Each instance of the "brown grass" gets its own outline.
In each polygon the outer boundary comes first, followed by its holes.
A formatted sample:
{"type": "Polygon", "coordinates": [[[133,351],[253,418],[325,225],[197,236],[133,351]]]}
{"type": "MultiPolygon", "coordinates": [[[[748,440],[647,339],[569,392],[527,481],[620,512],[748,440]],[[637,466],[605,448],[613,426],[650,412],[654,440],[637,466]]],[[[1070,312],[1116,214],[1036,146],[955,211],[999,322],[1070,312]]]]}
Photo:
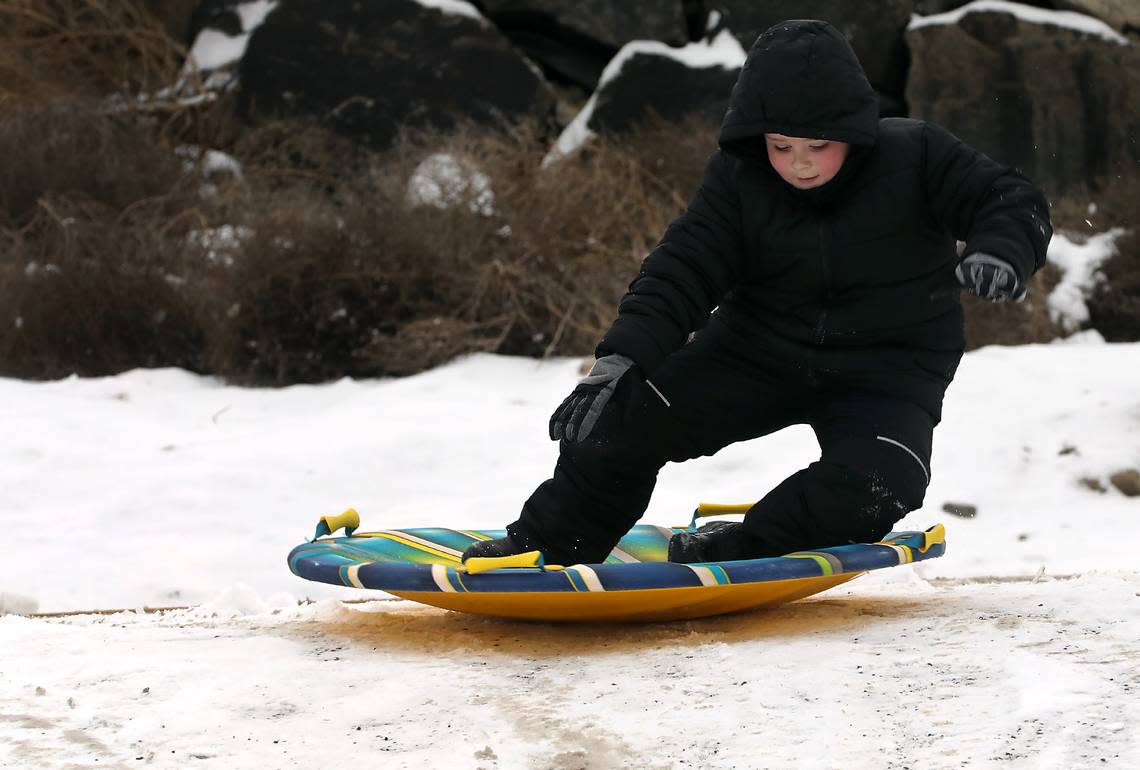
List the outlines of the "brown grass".
{"type": "Polygon", "coordinates": [[[174,155],[156,145],[146,130],[126,119],[71,106],[19,111],[0,123],[0,155],[7,163],[0,198],[0,373],[26,377],[59,377],[73,372],[104,373],[134,366],[178,365],[197,370],[200,342],[192,312],[176,288],[187,228],[200,218],[196,184],[191,184],[174,155]]]}
{"type": "Polygon", "coordinates": [[[1061,330],[1051,321],[1046,304],[1046,297],[1060,281],[1060,273],[1052,264],[1047,266],[1032,278],[1028,287],[1028,296],[1024,302],[995,303],[981,299],[968,292],[961,293],[965,319],[965,330],[968,350],[988,345],[1013,345],[1048,342],[1062,335],[1061,330]]]}
{"type": "Polygon", "coordinates": [[[545,171],[540,167],[547,140],[525,126],[508,137],[464,130],[451,135],[409,137],[394,151],[378,156],[306,122],[275,123],[243,133],[230,149],[243,161],[244,174],[205,199],[199,195],[200,173],[184,170],[161,133],[135,115],[108,114],[91,105],[17,111],[0,132],[0,153],[17,159],[18,171],[0,183],[0,236],[6,246],[0,265],[5,279],[0,291],[0,373],[27,377],[53,377],[69,373],[104,374],[135,366],[179,365],[255,385],[417,372],[465,352],[480,350],[539,356],[588,353],[609,323],[619,298],[643,258],[697,183],[715,128],[662,125],[647,131],[641,155],[631,143],[601,142],[545,171]],[[493,179],[494,211],[487,216],[460,205],[447,209],[408,204],[407,181],[420,161],[438,151],[461,159],[493,179]],[[662,149],[694,160],[689,180],[661,161],[662,149]],[[242,234],[220,252],[210,239],[224,226],[242,234]]]}
{"type": "Polygon", "coordinates": [[[0,108],[20,104],[38,104],[89,98],[93,94],[152,92],[174,82],[185,58],[185,48],[170,37],[160,21],[147,11],[143,3],[132,0],[0,0],[0,108]]]}
{"type": "MultiPolygon", "coordinates": [[[[478,350],[527,355],[588,354],[612,317],[617,301],[643,256],[683,204],[682,195],[621,144],[602,143],[545,171],[540,166],[546,142],[526,127],[509,136],[463,131],[452,135],[409,138],[394,151],[379,157],[351,147],[315,128],[290,123],[271,126],[248,143],[250,194],[232,213],[253,235],[244,242],[226,289],[228,322],[217,320],[210,367],[243,382],[315,381],[343,375],[405,374],[430,367],[462,353],[478,350]],[[494,214],[475,213],[460,205],[447,210],[407,204],[407,182],[419,162],[435,152],[447,152],[493,179],[494,214]]],[[[705,153],[691,127],[671,127],[668,141],[675,151],[705,153]]]]}
{"type": "MultiPolygon", "coordinates": [[[[599,141],[546,170],[541,164],[549,139],[528,126],[503,136],[467,128],[451,134],[406,136],[396,149],[379,155],[303,120],[246,127],[224,118],[224,111],[196,114],[178,129],[139,111],[109,111],[101,103],[72,99],[45,106],[16,105],[0,123],[0,156],[8,161],[0,186],[0,374],[35,378],[107,374],[138,366],[176,365],[252,385],[314,382],[345,376],[401,375],[417,372],[473,350],[535,356],[588,354],[612,320],[617,302],[643,259],[696,188],[717,128],[698,122],[671,125],[654,120],[626,137],[599,141]],[[462,204],[445,209],[409,204],[407,181],[423,158],[445,152],[489,176],[495,197],[493,213],[475,213],[462,204]],[[232,153],[243,165],[242,177],[220,180],[211,195],[201,194],[202,169],[186,169],[173,147],[196,135],[232,153]]],[[[966,298],[969,345],[1045,341],[1056,336],[1042,302],[1058,277],[1051,267],[1035,278],[1029,303],[999,306],[966,298]]],[[[1121,256],[1105,266],[1111,288],[1097,305],[1133,321],[1140,284],[1137,239],[1120,240],[1121,256]]],[[[1127,192],[1100,196],[1105,221],[1129,221],[1127,192]]],[[[1087,212],[1087,203],[1072,202],[1071,210],[1087,212]]],[[[1126,323],[1119,334],[1140,338],[1126,323]]]]}

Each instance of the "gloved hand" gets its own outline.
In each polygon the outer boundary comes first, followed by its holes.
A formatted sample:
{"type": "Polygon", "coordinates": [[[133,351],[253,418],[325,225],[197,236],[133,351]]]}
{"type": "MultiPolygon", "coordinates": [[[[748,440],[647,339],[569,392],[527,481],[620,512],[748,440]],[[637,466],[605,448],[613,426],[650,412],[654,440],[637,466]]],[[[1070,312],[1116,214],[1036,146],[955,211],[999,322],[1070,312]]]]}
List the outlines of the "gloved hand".
{"type": "Polygon", "coordinates": [[[960,262],[955,271],[956,278],[962,286],[982,298],[995,302],[1001,302],[1012,299],[1018,301],[1023,300],[1027,292],[1022,286],[1013,267],[1006,260],[981,252],[976,252],[967,256],[960,262]]]}
{"type": "Polygon", "coordinates": [[[555,411],[549,422],[549,433],[551,440],[583,441],[590,435],[616,388],[618,380],[636,366],[633,360],[620,354],[610,354],[597,359],[589,373],[555,411]]]}

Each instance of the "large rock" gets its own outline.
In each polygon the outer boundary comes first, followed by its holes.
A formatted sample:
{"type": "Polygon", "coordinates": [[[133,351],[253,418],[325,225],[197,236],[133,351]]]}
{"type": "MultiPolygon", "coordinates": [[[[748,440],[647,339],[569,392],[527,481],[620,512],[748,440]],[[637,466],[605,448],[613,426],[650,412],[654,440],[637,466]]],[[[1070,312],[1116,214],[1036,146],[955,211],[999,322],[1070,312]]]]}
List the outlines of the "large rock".
{"type": "Polygon", "coordinates": [[[703,116],[715,125],[722,120],[734,85],[745,58],[745,51],[728,32],[723,32],[714,39],[674,48],[655,41],[638,41],[624,46],[608,65],[593,96],[559,139],[556,154],[569,154],[595,133],[621,134],[635,128],[653,115],[669,120],[678,120],[695,114],[703,116]]]}
{"type": "Polygon", "coordinates": [[[593,92],[607,63],[621,46],[633,40],[657,40],[680,45],[689,40],[684,0],[628,0],[616,3],[605,0],[482,0],[479,4],[489,18],[526,56],[540,65],[553,78],[593,92]]]}
{"type": "Polygon", "coordinates": [[[1053,193],[1065,193],[1110,176],[1135,175],[1140,161],[1140,50],[1104,24],[1091,19],[1007,4],[1005,12],[965,9],[914,21],[907,33],[912,59],[907,95],[912,115],[938,123],[1001,162],[1015,165],[1053,193]]]}
{"type": "Polygon", "coordinates": [[[529,18],[504,18],[495,20],[496,26],[520,50],[531,60],[539,64],[552,81],[579,87],[588,93],[594,90],[606,65],[615,53],[615,48],[554,24],[529,18]]]}
{"type": "Polygon", "coordinates": [[[941,13],[961,7],[972,0],[914,0],[914,13],[921,15],[932,15],[941,13]]]}
{"type": "Polygon", "coordinates": [[[656,40],[677,44],[688,43],[688,29],[683,0],[573,0],[482,0],[478,3],[496,24],[518,28],[525,24],[534,30],[555,25],[614,49],[634,40],[656,40]]]}
{"type": "Polygon", "coordinates": [[[469,4],[455,0],[430,7],[411,0],[325,3],[320,0],[282,0],[253,34],[241,62],[242,104],[247,112],[316,116],[340,131],[357,137],[376,147],[389,147],[402,127],[447,129],[464,120],[487,125],[504,125],[526,117],[548,120],[554,102],[551,91],[536,68],[511,47],[510,42],[469,4]]]}
{"type": "Polygon", "coordinates": [[[745,48],[749,48],[759,35],[771,26],[783,20],[812,18],[827,21],[844,34],[854,49],[875,91],[894,96],[901,95],[905,87],[906,69],[906,54],[903,35],[913,9],[913,0],[878,0],[874,2],[852,2],[848,0],[716,0],[709,5],[724,14],[724,22],[745,48]]]}
{"type": "Polygon", "coordinates": [[[1055,0],[1058,9],[1073,11],[1095,17],[1106,22],[1118,30],[1140,33],[1140,0],[1055,0]]]}
{"type": "Polygon", "coordinates": [[[160,22],[171,39],[183,44],[189,44],[193,38],[192,18],[198,5],[198,0],[143,0],[143,6],[160,22]]]}

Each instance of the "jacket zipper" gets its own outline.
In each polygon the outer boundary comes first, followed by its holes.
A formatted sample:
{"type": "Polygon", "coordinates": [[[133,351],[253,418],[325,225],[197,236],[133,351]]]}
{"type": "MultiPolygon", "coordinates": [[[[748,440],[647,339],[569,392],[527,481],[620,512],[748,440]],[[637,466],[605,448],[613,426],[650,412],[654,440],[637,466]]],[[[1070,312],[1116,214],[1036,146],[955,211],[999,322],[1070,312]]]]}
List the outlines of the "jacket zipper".
{"type": "Polygon", "coordinates": [[[825,323],[828,312],[828,304],[831,300],[832,292],[830,282],[830,273],[829,256],[824,222],[821,220],[818,224],[818,232],[820,251],[821,271],[824,294],[820,313],[816,327],[816,344],[823,344],[825,337],[825,323]]]}

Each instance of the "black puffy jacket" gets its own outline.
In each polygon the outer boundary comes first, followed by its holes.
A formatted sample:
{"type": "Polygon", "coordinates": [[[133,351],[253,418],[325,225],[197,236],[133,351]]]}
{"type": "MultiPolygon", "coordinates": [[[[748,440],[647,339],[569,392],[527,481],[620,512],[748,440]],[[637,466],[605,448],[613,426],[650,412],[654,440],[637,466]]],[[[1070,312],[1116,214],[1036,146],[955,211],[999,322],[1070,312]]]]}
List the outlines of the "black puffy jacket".
{"type": "Polygon", "coordinates": [[[1023,283],[1044,264],[1051,229],[1045,198],[1026,178],[967,146],[938,126],[911,119],[879,119],[875,95],[846,39],[824,21],[787,21],[768,30],[755,42],[734,88],[719,138],[720,149],[710,158],[702,185],[684,213],[670,225],[621,300],[618,318],[598,346],[597,354],[622,353],[634,359],[648,374],[713,316],[749,345],[790,365],[919,403],[939,420],[942,398],[964,350],[963,319],[954,269],[959,259],[955,240],[966,241],[965,254],[983,251],[1011,262],[1023,283]],[[763,136],[766,132],[850,142],[848,157],[837,176],[821,188],[801,192],[784,182],[769,164],[763,136]]]}

